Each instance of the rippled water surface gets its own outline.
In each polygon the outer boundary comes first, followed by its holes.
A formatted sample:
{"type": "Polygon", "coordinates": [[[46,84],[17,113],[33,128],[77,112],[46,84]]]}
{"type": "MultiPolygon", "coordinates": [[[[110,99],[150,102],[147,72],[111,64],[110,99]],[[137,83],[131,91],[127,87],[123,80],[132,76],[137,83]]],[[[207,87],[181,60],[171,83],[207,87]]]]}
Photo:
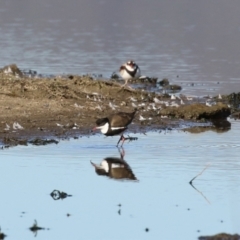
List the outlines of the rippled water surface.
{"type": "Polygon", "coordinates": [[[25,0],[18,1],[12,0],[0,0],[0,67],[14,62],[21,68],[30,68],[40,73],[55,74],[69,73],[82,74],[90,73],[101,74],[105,77],[109,77],[124,62],[128,59],[133,59],[140,65],[143,75],[155,76],[161,79],[167,77],[171,82],[182,85],[184,93],[198,95],[216,95],[220,93],[231,93],[239,90],[239,81],[240,49],[239,45],[240,33],[240,4],[239,0],[231,0],[231,4],[224,0],[199,1],[185,0],[174,1],[162,0],[135,0],[119,1],[105,0],[81,1],[43,0],[39,1],[25,0]]]}
{"type": "Polygon", "coordinates": [[[167,239],[196,239],[201,235],[212,235],[220,232],[239,233],[240,225],[239,217],[240,213],[240,163],[239,156],[240,144],[239,139],[240,121],[232,121],[232,130],[222,133],[217,133],[212,131],[196,134],[181,131],[153,132],[146,135],[136,134],[139,140],[124,144],[125,160],[130,166],[138,181],[111,179],[105,176],[98,176],[90,162],[99,163],[106,157],[119,157],[119,153],[115,145],[117,138],[105,138],[100,135],[80,138],[76,140],[62,141],[57,145],[51,145],[39,147],[27,146],[21,146],[1,151],[1,158],[0,163],[1,175],[0,188],[1,192],[0,209],[1,216],[0,223],[2,231],[8,235],[7,239],[33,239],[33,233],[27,229],[33,225],[35,218],[39,226],[47,228],[37,232],[37,239],[167,239]],[[49,194],[55,189],[65,192],[73,196],[60,200],[54,200],[49,194]],[[194,188],[188,183],[191,179],[202,171],[207,166],[209,167],[193,181],[194,188]]]}

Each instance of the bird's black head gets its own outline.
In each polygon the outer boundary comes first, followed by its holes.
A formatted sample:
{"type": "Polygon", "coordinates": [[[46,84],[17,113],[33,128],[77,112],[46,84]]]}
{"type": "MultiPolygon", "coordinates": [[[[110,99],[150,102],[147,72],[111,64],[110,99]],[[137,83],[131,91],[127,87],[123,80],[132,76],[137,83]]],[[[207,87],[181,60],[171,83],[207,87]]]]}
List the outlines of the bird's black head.
{"type": "Polygon", "coordinates": [[[127,65],[132,66],[130,67],[135,68],[136,64],[133,60],[129,60],[127,63],[127,65]]]}
{"type": "Polygon", "coordinates": [[[109,121],[108,118],[100,118],[102,119],[97,119],[96,123],[98,127],[99,126],[102,126],[108,122],[109,121]]]}

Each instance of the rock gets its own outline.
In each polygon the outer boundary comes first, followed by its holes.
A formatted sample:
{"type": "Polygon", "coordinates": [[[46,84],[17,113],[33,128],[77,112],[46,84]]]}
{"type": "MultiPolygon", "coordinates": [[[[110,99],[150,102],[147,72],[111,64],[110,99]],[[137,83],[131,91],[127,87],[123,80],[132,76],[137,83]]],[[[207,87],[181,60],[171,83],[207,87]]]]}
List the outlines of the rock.
{"type": "Polygon", "coordinates": [[[164,87],[169,85],[169,80],[166,78],[162,79],[159,83],[161,87],[162,85],[164,87]]]}
{"type": "Polygon", "coordinates": [[[52,144],[52,143],[56,144],[60,143],[56,140],[54,139],[44,139],[35,138],[35,139],[28,142],[34,145],[40,146],[43,145],[52,144]]]}
{"type": "Polygon", "coordinates": [[[119,80],[120,76],[115,72],[113,72],[111,76],[111,79],[119,80]]]}
{"type": "Polygon", "coordinates": [[[139,83],[145,83],[156,84],[158,79],[159,78],[154,77],[142,76],[138,77],[140,78],[134,79],[134,82],[139,83]]]}
{"type": "Polygon", "coordinates": [[[236,234],[233,235],[224,233],[219,233],[221,234],[217,234],[212,236],[201,236],[197,239],[202,240],[240,240],[240,235],[236,234]]]}
{"type": "Polygon", "coordinates": [[[5,238],[7,236],[2,232],[1,231],[1,227],[0,229],[0,238],[1,240],[5,238]]]}
{"type": "Polygon", "coordinates": [[[10,64],[12,65],[8,65],[2,68],[4,69],[1,69],[1,73],[2,72],[5,74],[9,74],[20,77],[23,77],[23,75],[22,71],[18,68],[16,64],[10,64]]]}
{"type": "Polygon", "coordinates": [[[227,105],[220,103],[217,104],[210,107],[206,106],[205,104],[195,103],[194,104],[188,105],[184,105],[180,107],[170,107],[164,108],[160,110],[159,115],[163,116],[167,116],[173,118],[190,119],[194,120],[207,119],[209,120],[221,118],[227,118],[231,113],[230,109],[227,105]]]}
{"type": "Polygon", "coordinates": [[[174,84],[170,84],[168,79],[165,78],[159,82],[160,86],[164,87],[162,89],[165,91],[172,92],[181,91],[182,89],[182,87],[178,85],[174,84]]]}
{"type": "Polygon", "coordinates": [[[164,86],[164,90],[177,91],[181,91],[182,89],[182,87],[178,85],[174,84],[173,85],[169,85],[165,87],[164,86]]]}
{"type": "Polygon", "coordinates": [[[231,105],[235,108],[239,108],[240,106],[240,92],[238,93],[233,93],[227,96],[226,97],[231,105]]]}
{"type": "Polygon", "coordinates": [[[240,119],[240,111],[236,111],[238,112],[235,112],[231,114],[231,118],[237,120],[235,119],[240,119]]]}

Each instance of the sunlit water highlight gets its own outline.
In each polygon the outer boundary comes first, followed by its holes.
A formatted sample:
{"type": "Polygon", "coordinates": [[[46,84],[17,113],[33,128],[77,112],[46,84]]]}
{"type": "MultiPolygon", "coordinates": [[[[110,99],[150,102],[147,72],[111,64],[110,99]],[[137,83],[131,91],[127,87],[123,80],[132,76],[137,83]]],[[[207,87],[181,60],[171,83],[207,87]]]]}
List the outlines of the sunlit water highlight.
{"type": "Polygon", "coordinates": [[[240,167],[239,152],[240,146],[239,139],[240,121],[233,121],[231,130],[224,133],[218,133],[210,131],[198,134],[193,134],[181,131],[172,131],[164,133],[151,132],[146,135],[136,134],[138,140],[125,145],[125,159],[131,167],[139,181],[119,181],[96,175],[90,161],[100,163],[103,158],[111,156],[119,157],[119,153],[115,145],[117,138],[105,138],[101,135],[80,138],[77,140],[63,141],[58,144],[39,147],[30,146],[26,147],[21,146],[1,151],[1,158],[0,162],[1,176],[0,186],[1,192],[1,202],[0,206],[2,231],[8,235],[8,239],[32,239],[32,234],[28,229],[36,219],[39,226],[50,229],[37,232],[37,239],[159,239],[196,239],[201,235],[215,234],[220,232],[239,233],[240,225],[239,219],[240,211],[239,203],[240,199],[240,167]],[[66,192],[74,196],[61,200],[54,201],[49,194],[55,189],[66,192]],[[192,182],[197,190],[190,186],[189,181],[204,169],[209,164],[208,168],[192,182]],[[144,230],[149,227],[148,233],[144,230]],[[67,217],[68,212],[71,216],[67,217]]]}

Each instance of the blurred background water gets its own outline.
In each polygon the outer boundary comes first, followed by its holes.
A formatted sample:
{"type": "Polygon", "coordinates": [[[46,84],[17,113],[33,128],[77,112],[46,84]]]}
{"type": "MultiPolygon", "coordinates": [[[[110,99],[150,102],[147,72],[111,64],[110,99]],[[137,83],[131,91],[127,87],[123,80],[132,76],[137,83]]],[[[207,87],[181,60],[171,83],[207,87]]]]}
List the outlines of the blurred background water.
{"type": "Polygon", "coordinates": [[[183,0],[176,1],[160,0],[131,0],[119,1],[105,0],[79,1],[43,0],[39,1],[25,0],[18,1],[12,0],[0,0],[0,67],[14,62],[21,68],[33,69],[42,74],[84,74],[88,73],[101,74],[106,78],[110,77],[113,71],[117,71],[120,65],[128,59],[134,59],[140,66],[143,74],[151,77],[168,78],[170,82],[182,85],[184,93],[196,95],[208,95],[229,94],[235,91],[239,91],[240,37],[240,29],[239,25],[240,19],[240,2],[236,0],[229,2],[222,0],[199,1],[183,0]]]}

